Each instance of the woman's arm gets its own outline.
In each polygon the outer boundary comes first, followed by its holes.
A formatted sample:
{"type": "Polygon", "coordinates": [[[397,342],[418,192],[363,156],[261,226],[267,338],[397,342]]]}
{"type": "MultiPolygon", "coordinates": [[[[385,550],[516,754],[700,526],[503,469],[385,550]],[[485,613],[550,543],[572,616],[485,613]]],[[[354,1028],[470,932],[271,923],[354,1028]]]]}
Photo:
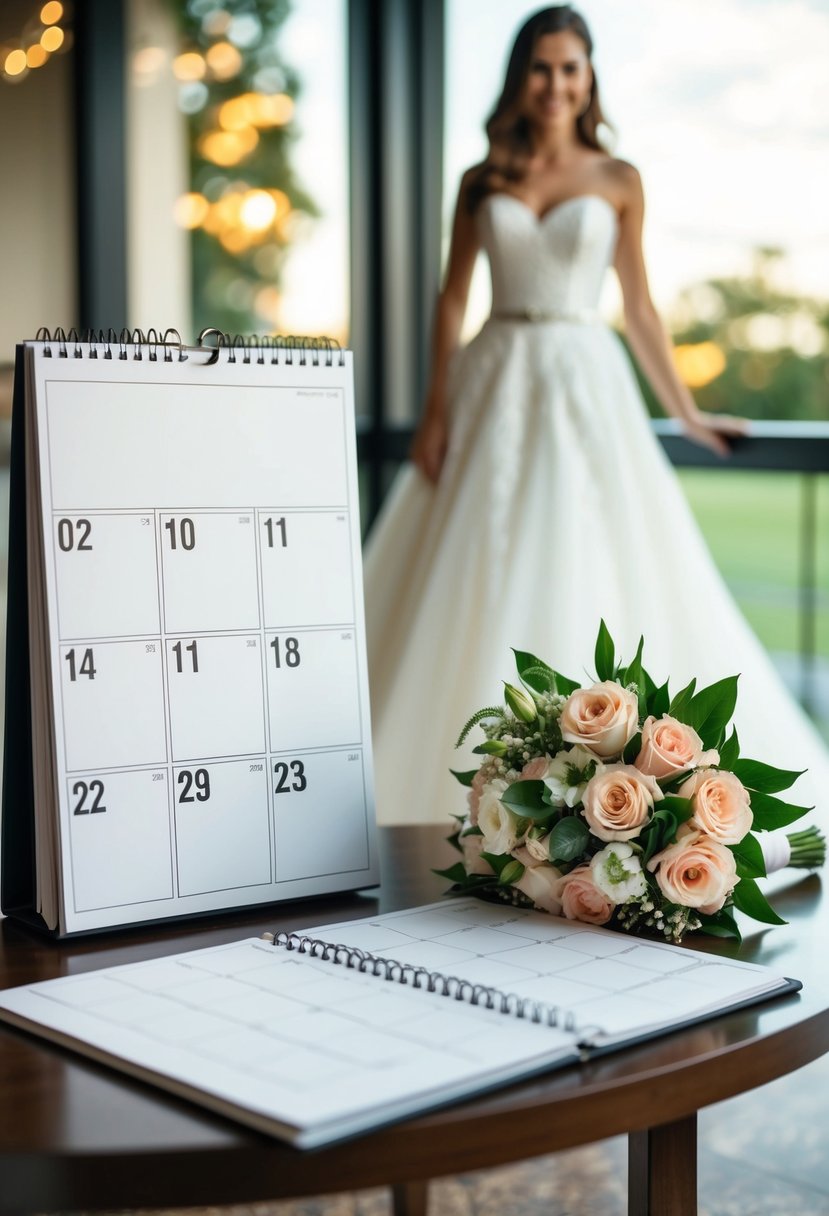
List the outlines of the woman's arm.
{"type": "Polygon", "coordinates": [[[446,454],[448,434],[447,421],[446,384],[449,361],[458,345],[473,271],[479,246],[474,217],[467,209],[466,192],[471,171],[462,180],[455,212],[445,283],[438,297],[433,327],[430,376],[422,417],[412,445],[411,460],[432,483],[437,483],[446,454]]]}
{"type": "Polygon", "coordinates": [[[679,419],[688,437],[724,457],[729,453],[728,436],[746,434],[747,426],[744,420],[721,415],[706,415],[699,410],[675,368],[670,340],[651,300],[642,250],[642,233],[644,213],[644,198],[639,174],[632,166],[618,162],[618,169],[623,179],[624,193],[615,263],[623,294],[626,333],[635,356],[660,403],[667,413],[679,419]]]}

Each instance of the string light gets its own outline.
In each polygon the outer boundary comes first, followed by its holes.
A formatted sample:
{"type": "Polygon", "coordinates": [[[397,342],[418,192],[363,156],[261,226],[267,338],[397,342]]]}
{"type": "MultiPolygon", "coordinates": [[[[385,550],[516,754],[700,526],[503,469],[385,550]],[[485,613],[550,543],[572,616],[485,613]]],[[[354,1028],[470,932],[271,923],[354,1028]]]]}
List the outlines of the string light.
{"type": "Polygon", "coordinates": [[[4,71],[7,76],[12,77],[17,77],[27,69],[27,58],[26,53],[21,49],[16,49],[7,54],[4,64],[4,71]]]}
{"type": "Polygon", "coordinates": [[[17,45],[9,49],[0,49],[0,73],[6,81],[17,82],[25,78],[30,70],[42,68],[53,53],[70,46],[70,36],[57,24],[65,15],[65,6],[57,0],[50,0],[39,7],[38,17],[31,20],[24,28],[17,45]]]}
{"type": "Polygon", "coordinates": [[[36,43],[29,47],[26,53],[26,61],[29,68],[37,68],[43,66],[49,57],[48,51],[43,47],[41,43],[36,43]]]}
{"type": "Polygon", "coordinates": [[[51,25],[44,30],[40,38],[40,43],[44,50],[50,53],[57,51],[64,42],[64,32],[59,26],[51,25]]]}
{"type": "Polygon", "coordinates": [[[199,81],[206,75],[207,66],[203,57],[196,52],[186,52],[177,56],[173,61],[173,73],[179,81],[199,81]]]}

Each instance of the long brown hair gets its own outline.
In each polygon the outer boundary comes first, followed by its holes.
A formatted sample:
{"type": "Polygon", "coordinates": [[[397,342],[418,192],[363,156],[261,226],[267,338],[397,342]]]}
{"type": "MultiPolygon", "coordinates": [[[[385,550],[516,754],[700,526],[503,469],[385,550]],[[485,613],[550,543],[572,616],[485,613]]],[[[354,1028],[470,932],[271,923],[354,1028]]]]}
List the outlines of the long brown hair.
{"type": "MultiPolygon", "coordinates": [[[[588,60],[592,59],[593,41],[588,27],[583,17],[569,5],[558,5],[537,11],[526,21],[517,34],[511,51],[501,94],[485,125],[490,147],[487,158],[470,180],[467,189],[467,206],[473,213],[486,196],[506,183],[520,182],[526,174],[526,165],[534,150],[532,129],[528,119],[516,110],[530,71],[537,42],[542,36],[570,31],[584,43],[588,60]]],[[[605,151],[598,137],[598,126],[607,124],[600,104],[598,83],[594,70],[588,106],[577,118],[577,138],[584,146],[599,151],[605,151]]]]}

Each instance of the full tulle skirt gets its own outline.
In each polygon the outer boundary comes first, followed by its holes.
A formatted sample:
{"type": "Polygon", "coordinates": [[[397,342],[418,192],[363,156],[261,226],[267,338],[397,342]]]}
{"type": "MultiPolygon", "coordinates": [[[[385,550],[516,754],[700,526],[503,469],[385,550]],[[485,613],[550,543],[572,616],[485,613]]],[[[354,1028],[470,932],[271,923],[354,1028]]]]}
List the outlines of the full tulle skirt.
{"type": "Polygon", "coordinates": [[[616,335],[602,324],[492,322],[456,358],[450,378],[450,447],[439,483],[433,488],[412,465],[400,472],[369,540],[365,558],[366,613],[379,823],[445,822],[465,807],[464,792],[449,773],[478,766],[470,748],[483,737],[476,731],[461,750],[453,748],[462,725],[478,707],[502,704],[503,682],[516,679],[511,648],[530,651],[578,682],[589,682],[598,623],[604,617],[622,657],[632,658],[640,635],[645,637],[645,665],[659,684],[669,677],[674,692],[695,676],[703,684],[739,672],[738,728],[742,754],[810,773],[795,788],[798,799],[825,803],[829,781],[829,753],[806,716],[786,690],[766,653],[741,615],[710,556],[675,474],[653,433],[626,354],[616,335]]]}

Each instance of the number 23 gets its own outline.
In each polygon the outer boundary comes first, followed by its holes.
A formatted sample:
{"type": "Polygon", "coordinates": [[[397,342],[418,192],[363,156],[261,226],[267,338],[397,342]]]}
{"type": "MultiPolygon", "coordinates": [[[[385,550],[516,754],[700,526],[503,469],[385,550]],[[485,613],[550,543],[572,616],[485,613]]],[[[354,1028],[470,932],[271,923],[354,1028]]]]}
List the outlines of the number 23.
{"type": "Polygon", "coordinates": [[[307,787],[307,780],[304,773],[304,763],[300,760],[294,760],[289,763],[283,762],[277,762],[274,766],[274,772],[277,778],[275,793],[303,792],[307,787]],[[289,785],[288,781],[289,766],[294,779],[289,785]]]}

